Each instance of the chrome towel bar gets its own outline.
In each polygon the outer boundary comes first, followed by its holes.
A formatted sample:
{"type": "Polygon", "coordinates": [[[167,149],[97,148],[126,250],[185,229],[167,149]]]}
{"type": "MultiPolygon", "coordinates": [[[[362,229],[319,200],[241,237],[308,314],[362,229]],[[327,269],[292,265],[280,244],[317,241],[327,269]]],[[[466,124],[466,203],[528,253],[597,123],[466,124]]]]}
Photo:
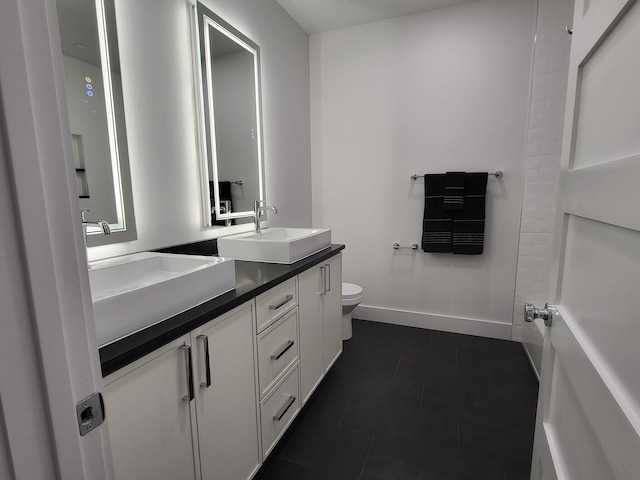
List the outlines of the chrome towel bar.
{"type": "Polygon", "coordinates": [[[416,243],[414,243],[409,246],[402,246],[398,243],[394,243],[393,245],[393,249],[395,250],[402,249],[406,249],[417,250],[419,247],[420,246],[416,243]]]}
{"type": "MultiPolygon", "coordinates": [[[[489,176],[493,176],[498,179],[503,177],[504,175],[503,171],[501,170],[496,170],[498,171],[488,173],[489,176]]],[[[417,180],[418,178],[422,178],[425,174],[419,175],[414,173],[410,175],[412,180],[417,180]]]]}

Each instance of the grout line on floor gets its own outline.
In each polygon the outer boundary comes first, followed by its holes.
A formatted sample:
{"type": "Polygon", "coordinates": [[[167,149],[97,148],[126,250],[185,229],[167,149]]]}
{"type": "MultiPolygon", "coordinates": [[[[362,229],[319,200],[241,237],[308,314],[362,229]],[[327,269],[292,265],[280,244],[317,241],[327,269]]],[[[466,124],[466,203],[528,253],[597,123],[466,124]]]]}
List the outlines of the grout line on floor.
{"type": "Polygon", "coordinates": [[[372,435],[370,442],[369,447],[366,454],[358,480],[361,480],[364,473],[367,462],[370,455],[375,437],[373,436],[372,435]]]}

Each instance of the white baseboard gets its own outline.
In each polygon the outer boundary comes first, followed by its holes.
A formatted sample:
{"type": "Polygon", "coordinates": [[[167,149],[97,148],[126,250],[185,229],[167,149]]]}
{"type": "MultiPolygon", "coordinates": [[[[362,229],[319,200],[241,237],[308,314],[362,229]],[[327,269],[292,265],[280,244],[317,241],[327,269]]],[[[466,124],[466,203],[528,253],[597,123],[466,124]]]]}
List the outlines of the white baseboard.
{"type": "Polygon", "coordinates": [[[426,313],[359,305],[353,312],[353,318],[378,322],[450,332],[507,340],[511,340],[512,330],[512,324],[486,320],[435,315],[426,313]]]}

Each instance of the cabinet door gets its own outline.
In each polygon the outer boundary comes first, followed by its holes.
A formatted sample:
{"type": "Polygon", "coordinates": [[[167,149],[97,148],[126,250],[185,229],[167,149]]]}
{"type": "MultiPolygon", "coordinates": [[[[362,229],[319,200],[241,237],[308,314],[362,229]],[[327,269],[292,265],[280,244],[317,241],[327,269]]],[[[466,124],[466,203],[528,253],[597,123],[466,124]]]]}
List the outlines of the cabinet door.
{"type": "Polygon", "coordinates": [[[341,258],[342,254],[338,254],[324,263],[324,267],[326,282],[325,294],[322,296],[323,304],[323,360],[324,370],[328,371],[342,351],[343,346],[342,337],[342,265],[341,258]]]}
{"type": "Polygon", "coordinates": [[[256,383],[256,364],[254,352],[255,328],[253,300],[191,332],[194,354],[194,374],[196,385],[196,405],[202,476],[208,480],[238,480],[250,478],[260,465],[258,410],[256,383]],[[205,348],[208,344],[210,386],[207,384],[207,365],[205,348]]]}
{"type": "Polygon", "coordinates": [[[181,346],[190,344],[187,334],[105,378],[105,384],[103,392],[116,480],[154,480],[197,479],[198,475],[194,454],[197,450],[192,433],[192,412],[188,394],[187,358],[181,346]]]}
{"type": "Polygon", "coordinates": [[[324,375],[322,342],[323,334],[323,320],[322,316],[323,304],[323,293],[324,289],[323,282],[324,277],[320,266],[316,266],[298,275],[299,320],[300,355],[300,395],[304,404],[324,375]]]}

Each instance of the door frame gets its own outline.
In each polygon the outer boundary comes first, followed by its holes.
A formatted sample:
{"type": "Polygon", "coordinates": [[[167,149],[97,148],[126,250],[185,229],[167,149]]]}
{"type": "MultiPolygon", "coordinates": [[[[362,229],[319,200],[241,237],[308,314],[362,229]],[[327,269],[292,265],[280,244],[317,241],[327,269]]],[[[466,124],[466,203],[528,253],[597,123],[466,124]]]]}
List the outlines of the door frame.
{"type": "Polygon", "coordinates": [[[0,401],[0,458],[4,452],[5,466],[16,478],[82,480],[86,478],[103,480],[113,479],[107,424],[85,436],[80,437],[75,412],[76,403],[100,389],[102,380],[86,264],[87,260],[74,181],[70,131],[66,104],[55,0],[3,0],[0,4],[0,119],[3,165],[0,173],[3,229],[0,239],[9,279],[2,284],[3,318],[0,340],[0,377],[3,386],[0,401]],[[34,447],[41,450],[34,457],[34,447]]]}

